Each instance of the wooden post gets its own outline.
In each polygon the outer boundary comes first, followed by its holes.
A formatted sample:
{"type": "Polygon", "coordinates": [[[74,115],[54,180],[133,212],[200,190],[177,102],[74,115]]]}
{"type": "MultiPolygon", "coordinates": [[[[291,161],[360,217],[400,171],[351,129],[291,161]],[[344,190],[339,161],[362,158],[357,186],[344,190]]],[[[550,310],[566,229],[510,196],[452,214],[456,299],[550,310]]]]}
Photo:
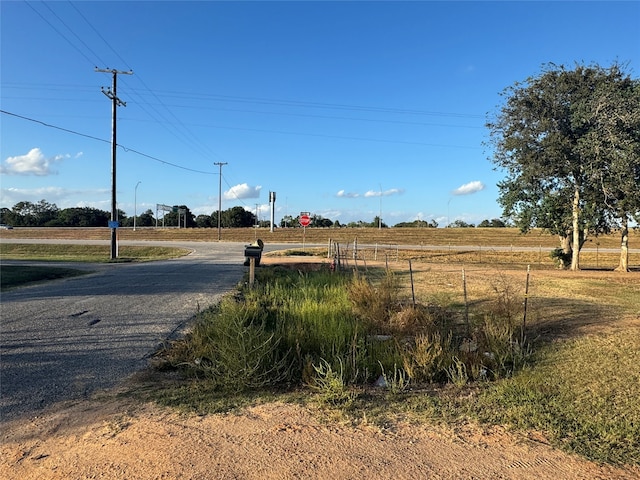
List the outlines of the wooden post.
{"type": "Polygon", "coordinates": [[[250,257],[249,260],[249,286],[252,287],[254,283],[255,275],[255,270],[256,260],[254,257],[250,257]]]}
{"type": "Polygon", "coordinates": [[[465,270],[463,267],[462,271],[463,289],[464,296],[465,312],[465,318],[467,330],[467,335],[470,336],[469,312],[469,311],[467,295],[467,291],[466,278],[465,270]]]}
{"type": "Polygon", "coordinates": [[[411,283],[412,299],[413,306],[415,309],[416,305],[415,297],[414,284],[413,274],[412,267],[412,263],[410,258],[409,260],[410,280],[411,283]]]}
{"type": "Polygon", "coordinates": [[[528,302],[529,282],[530,274],[530,265],[528,265],[527,268],[526,282],[525,286],[524,307],[523,320],[522,324],[521,335],[521,342],[524,346],[524,344],[526,325],[527,310],[528,302]]]}

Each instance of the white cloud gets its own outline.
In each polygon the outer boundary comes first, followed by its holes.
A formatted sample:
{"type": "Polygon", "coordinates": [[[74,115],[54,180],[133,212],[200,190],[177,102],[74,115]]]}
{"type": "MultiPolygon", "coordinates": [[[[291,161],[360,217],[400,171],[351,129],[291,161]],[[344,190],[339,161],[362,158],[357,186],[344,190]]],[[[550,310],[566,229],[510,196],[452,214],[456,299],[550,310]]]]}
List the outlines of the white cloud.
{"type": "Polygon", "coordinates": [[[341,190],[337,192],[336,197],[343,198],[358,198],[360,195],[357,193],[345,192],[345,190],[341,190]]]}
{"type": "Polygon", "coordinates": [[[343,198],[358,198],[362,197],[369,198],[374,197],[389,196],[404,193],[404,189],[398,189],[394,188],[383,191],[377,190],[369,190],[363,194],[351,192],[347,192],[344,190],[340,190],[336,195],[336,197],[343,198]]]}
{"type": "Polygon", "coordinates": [[[373,197],[390,196],[404,193],[404,189],[400,189],[392,188],[394,189],[390,189],[383,191],[377,190],[379,191],[371,190],[367,191],[364,195],[366,198],[373,197]]]}
{"type": "Polygon", "coordinates": [[[475,193],[480,191],[484,189],[485,185],[479,181],[473,181],[459,187],[452,192],[453,195],[467,195],[475,193]]]}
{"type": "Polygon", "coordinates": [[[259,198],[261,189],[263,187],[259,186],[252,187],[245,183],[243,183],[232,187],[223,194],[224,199],[229,200],[236,200],[250,198],[259,198]]]}
{"type": "Polygon", "coordinates": [[[88,202],[81,200],[77,201],[73,197],[89,198],[106,196],[111,191],[106,189],[74,190],[52,186],[39,188],[30,189],[12,188],[6,188],[0,189],[0,206],[10,208],[21,201],[38,202],[43,199],[50,203],[56,204],[60,208],[64,208],[90,206],[98,209],[100,203],[109,202],[108,197],[103,201],[97,200],[93,202],[88,202]]]}
{"type": "Polygon", "coordinates": [[[58,173],[51,168],[54,162],[58,162],[70,156],[66,155],[57,155],[52,158],[47,158],[39,148],[33,148],[27,154],[12,157],[8,157],[0,167],[0,173],[11,175],[27,175],[46,176],[58,173]]]}

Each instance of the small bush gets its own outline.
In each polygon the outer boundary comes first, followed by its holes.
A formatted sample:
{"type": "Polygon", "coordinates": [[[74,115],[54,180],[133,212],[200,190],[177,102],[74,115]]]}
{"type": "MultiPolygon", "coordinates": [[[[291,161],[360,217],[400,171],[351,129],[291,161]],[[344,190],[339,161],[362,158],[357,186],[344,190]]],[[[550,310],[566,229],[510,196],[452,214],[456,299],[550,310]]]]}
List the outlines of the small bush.
{"type": "Polygon", "coordinates": [[[318,365],[313,365],[315,376],[309,386],[320,394],[321,401],[332,406],[349,407],[357,397],[356,393],[350,389],[345,381],[342,361],[339,362],[339,370],[334,370],[330,363],[321,358],[318,365]]]}
{"type": "Polygon", "coordinates": [[[410,379],[416,382],[440,382],[446,379],[446,372],[452,361],[451,344],[452,336],[450,332],[444,339],[438,331],[430,334],[421,334],[404,344],[402,351],[403,367],[410,379]]]}
{"type": "Polygon", "coordinates": [[[408,389],[410,382],[408,375],[404,370],[398,368],[394,364],[393,371],[393,376],[391,376],[386,373],[382,364],[380,364],[382,371],[382,376],[387,389],[388,389],[391,394],[396,395],[400,394],[404,392],[408,389]]]}

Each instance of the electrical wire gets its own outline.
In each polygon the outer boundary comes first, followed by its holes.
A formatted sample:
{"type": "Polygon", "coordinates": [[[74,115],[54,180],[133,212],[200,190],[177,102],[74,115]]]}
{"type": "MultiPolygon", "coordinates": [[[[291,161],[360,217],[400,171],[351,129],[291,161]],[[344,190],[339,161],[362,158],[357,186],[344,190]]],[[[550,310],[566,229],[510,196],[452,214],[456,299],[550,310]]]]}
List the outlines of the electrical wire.
{"type": "Polygon", "coordinates": [[[75,45],[46,18],[36,9],[32,6],[30,2],[26,1],[24,3],[30,8],[57,33],[73,48],[91,64],[95,66],[95,62],[92,62],[90,58],[75,45]]]}
{"type": "MultiPolygon", "coordinates": [[[[35,123],[39,124],[46,127],[56,129],[64,132],[98,141],[105,143],[112,143],[108,140],[104,139],[65,128],[54,125],[35,119],[0,109],[0,113],[8,115],[35,123]]],[[[125,151],[133,153],[169,166],[196,173],[211,175],[217,175],[217,173],[198,170],[176,164],[142,152],[132,148],[119,144],[116,145],[125,151]]]]}

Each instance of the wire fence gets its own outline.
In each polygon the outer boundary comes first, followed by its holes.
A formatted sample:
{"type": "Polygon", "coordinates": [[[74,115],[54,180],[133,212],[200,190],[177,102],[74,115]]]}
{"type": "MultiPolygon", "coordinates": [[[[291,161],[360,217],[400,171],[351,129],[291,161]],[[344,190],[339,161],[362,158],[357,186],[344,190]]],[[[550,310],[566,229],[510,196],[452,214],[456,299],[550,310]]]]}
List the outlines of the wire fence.
{"type": "MultiPolygon", "coordinates": [[[[368,263],[385,264],[398,263],[410,260],[414,262],[455,264],[460,265],[472,265],[476,264],[508,266],[529,265],[533,268],[558,268],[558,261],[551,255],[554,249],[547,247],[521,247],[507,246],[500,247],[479,245],[475,246],[413,246],[376,244],[358,245],[357,241],[339,244],[330,240],[327,251],[327,258],[331,259],[340,266],[359,267],[366,267],[368,263]]],[[[613,249],[601,249],[597,247],[584,249],[580,253],[580,269],[614,270],[620,263],[620,252],[613,249]]],[[[640,250],[629,250],[628,267],[633,271],[640,271],[640,250]]]]}

